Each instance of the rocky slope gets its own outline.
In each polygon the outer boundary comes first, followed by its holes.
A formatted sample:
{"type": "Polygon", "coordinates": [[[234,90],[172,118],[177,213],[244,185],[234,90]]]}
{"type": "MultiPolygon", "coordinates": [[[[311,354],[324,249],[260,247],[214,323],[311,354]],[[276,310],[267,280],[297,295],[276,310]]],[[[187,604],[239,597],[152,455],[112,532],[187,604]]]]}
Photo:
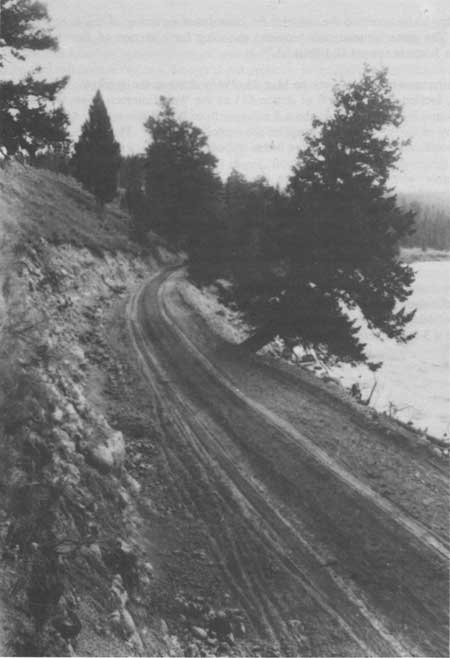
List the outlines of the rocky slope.
{"type": "Polygon", "coordinates": [[[147,608],[154,570],[140,541],[140,516],[137,507],[141,487],[127,463],[127,436],[112,422],[112,392],[123,379],[123,367],[108,339],[127,293],[145,276],[158,268],[168,256],[161,247],[141,251],[128,239],[129,219],[114,206],[100,218],[96,216],[94,200],[69,179],[12,164],[0,172],[0,223],[2,227],[0,409],[1,554],[3,562],[0,586],[4,622],[3,655],[110,655],[169,654],[173,649],[166,624],[154,615],[150,619],[147,608]]]}

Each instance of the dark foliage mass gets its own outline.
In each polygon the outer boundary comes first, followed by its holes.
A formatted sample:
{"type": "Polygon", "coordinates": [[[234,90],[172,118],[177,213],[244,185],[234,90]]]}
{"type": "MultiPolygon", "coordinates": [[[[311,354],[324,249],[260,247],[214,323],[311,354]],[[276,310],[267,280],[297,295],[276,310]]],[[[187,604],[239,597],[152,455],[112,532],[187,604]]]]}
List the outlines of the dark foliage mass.
{"type": "MultiPolygon", "coordinates": [[[[28,154],[33,162],[38,152],[67,150],[69,140],[68,135],[69,120],[63,108],[55,105],[57,96],[67,83],[68,77],[53,81],[48,81],[38,76],[41,70],[37,69],[18,82],[6,79],[0,81],[0,148],[4,155],[12,156],[20,151],[28,154]]],[[[45,5],[31,0],[6,0],[2,3],[1,15],[0,68],[4,68],[6,63],[12,58],[24,60],[27,51],[48,50],[57,50],[58,43],[48,26],[49,18],[45,5]]]]}
{"type": "Polygon", "coordinates": [[[249,184],[235,173],[231,175],[225,187],[225,209],[228,233],[228,250],[221,269],[234,282],[228,301],[234,303],[256,329],[255,333],[247,342],[249,348],[258,349],[277,335],[293,343],[315,348],[322,358],[336,357],[353,362],[366,361],[365,347],[358,338],[358,328],[348,315],[348,310],[360,308],[370,328],[399,341],[407,341],[406,327],[413,315],[400,306],[410,295],[413,270],[398,260],[398,242],[413,230],[413,213],[401,210],[393,193],[388,187],[388,179],[400,156],[401,143],[389,134],[402,123],[402,107],[393,97],[385,69],[375,72],[366,67],[361,78],[354,83],[334,88],[334,114],[327,120],[314,119],[311,131],[293,169],[286,196],[259,181],[249,184]]]}
{"type": "Polygon", "coordinates": [[[189,122],[177,120],[170,100],[161,96],[160,103],[160,111],[156,117],[150,116],[145,125],[151,140],[146,152],[146,171],[145,184],[151,223],[153,227],[178,247],[195,251],[200,255],[207,247],[203,239],[210,234],[209,227],[213,217],[221,184],[216,172],[217,160],[209,150],[207,137],[200,128],[189,122]]]}
{"type": "Polygon", "coordinates": [[[149,211],[145,191],[145,158],[141,155],[134,155],[122,158],[120,168],[119,179],[120,177],[120,186],[124,192],[124,197],[122,201],[124,207],[128,209],[132,222],[133,236],[139,243],[145,238],[146,234],[151,228],[149,220],[149,211]]]}
{"type": "Polygon", "coordinates": [[[39,80],[30,75],[18,83],[10,81],[0,82],[0,137],[1,145],[9,155],[13,155],[20,150],[27,152],[33,162],[38,151],[66,151],[69,142],[68,135],[69,120],[65,111],[61,106],[54,107],[54,102],[58,94],[67,82],[67,78],[51,82],[39,80]]]}
{"type": "Polygon", "coordinates": [[[101,205],[112,200],[117,193],[118,174],[120,166],[120,145],[116,142],[108,113],[100,91],[97,91],[89,109],[89,115],[87,120],[83,125],[80,137],[74,148],[74,154],[72,163],[75,176],[87,190],[93,193],[101,205]]]}

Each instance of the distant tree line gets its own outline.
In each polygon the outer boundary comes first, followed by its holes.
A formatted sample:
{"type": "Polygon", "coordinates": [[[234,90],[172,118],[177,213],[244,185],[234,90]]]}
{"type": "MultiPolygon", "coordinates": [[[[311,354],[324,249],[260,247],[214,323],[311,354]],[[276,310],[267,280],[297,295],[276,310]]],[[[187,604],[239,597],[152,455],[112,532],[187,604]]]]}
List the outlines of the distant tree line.
{"type": "Polygon", "coordinates": [[[402,246],[409,247],[419,247],[422,249],[432,248],[442,250],[450,250],[450,197],[449,200],[418,197],[412,194],[408,195],[403,194],[398,196],[400,205],[413,211],[415,215],[415,233],[404,237],[402,241],[402,246]]]}

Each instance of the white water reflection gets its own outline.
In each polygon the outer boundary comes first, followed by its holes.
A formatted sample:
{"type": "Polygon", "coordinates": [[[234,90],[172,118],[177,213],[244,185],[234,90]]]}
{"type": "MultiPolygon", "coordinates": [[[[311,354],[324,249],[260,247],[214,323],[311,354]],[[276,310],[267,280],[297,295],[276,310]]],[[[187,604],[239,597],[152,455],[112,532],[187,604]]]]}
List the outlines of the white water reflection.
{"type": "MultiPolygon", "coordinates": [[[[450,435],[450,261],[415,262],[416,278],[413,294],[408,302],[408,307],[417,307],[417,312],[410,326],[410,331],[418,333],[414,340],[405,345],[375,338],[365,330],[361,331],[362,338],[368,345],[367,351],[372,359],[383,361],[384,365],[376,374],[377,384],[371,404],[379,410],[390,411],[404,421],[412,421],[415,426],[426,429],[434,436],[450,435]]],[[[333,371],[333,375],[340,378],[347,387],[358,380],[365,397],[369,393],[373,383],[373,375],[364,367],[353,368],[341,366],[333,371]]]]}

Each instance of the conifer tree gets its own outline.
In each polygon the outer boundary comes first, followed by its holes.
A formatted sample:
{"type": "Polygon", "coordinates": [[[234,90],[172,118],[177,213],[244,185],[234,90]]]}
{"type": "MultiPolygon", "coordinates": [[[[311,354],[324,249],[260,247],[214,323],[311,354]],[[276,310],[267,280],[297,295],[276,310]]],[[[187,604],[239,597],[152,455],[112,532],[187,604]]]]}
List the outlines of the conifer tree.
{"type": "Polygon", "coordinates": [[[115,139],[110,119],[100,91],[97,91],[91,104],[87,121],[83,124],[80,137],[75,146],[73,160],[74,175],[86,189],[93,193],[101,206],[113,199],[117,191],[117,181],[120,164],[120,145],[115,139]]]}
{"type": "Polygon", "coordinates": [[[313,346],[323,359],[334,357],[356,363],[367,361],[365,346],[358,337],[358,328],[347,312],[359,308],[371,329],[399,341],[410,340],[406,328],[414,313],[401,306],[409,297],[414,276],[412,269],[399,260],[399,241],[413,230],[413,214],[398,207],[395,196],[388,186],[388,176],[399,160],[402,143],[391,134],[402,124],[402,106],[393,96],[386,70],[373,71],[367,66],[360,79],[353,83],[334,88],[334,112],[329,120],[314,119],[312,131],[306,137],[306,147],[299,153],[288,187],[291,203],[287,218],[275,236],[274,258],[267,257],[264,276],[252,285],[246,280],[235,280],[234,301],[257,331],[247,341],[248,348],[258,349],[278,334],[291,342],[296,341],[308,348],[313,346]]]}
{"type": "MultiPolygon", "coordinates": [[[[11,156],[21,150],[27,152],[33,161],[37,152],[49,149],[66,148],[69,142],[68,131],[69,120],[63,108],[55,105],[57,94],[67,85],[68,77],[49,82],[38,75],[41,69],[37,69],[18,82],[11,79],[3,79],[0,83],[0,151],[5,155],[11,156]]],[[[58,43],[49,26],[49,15],[44,4],[35,0],[2,0],[0,16],[0,69],[5,68],[5,62],[12,58],[24,60],[28,51],[57,50],[58,43]]]]}
{"type": "Polygon", "coordinates": [[[145,124],[151,140],[146,152],[146,189],[154,228],[179,247],[196,252],[195,258],[202,258],[202,252],[212,247],[206,236],[212,236],[211,223],[215,210],[216,199],[221,186],[220,181],[216,173],[217,160],[209,150],[207,137],[202,130],[190,122],[177,120],[170,98],[160,97],[160,111],[156,117],[150,116],[145,124]]]}

